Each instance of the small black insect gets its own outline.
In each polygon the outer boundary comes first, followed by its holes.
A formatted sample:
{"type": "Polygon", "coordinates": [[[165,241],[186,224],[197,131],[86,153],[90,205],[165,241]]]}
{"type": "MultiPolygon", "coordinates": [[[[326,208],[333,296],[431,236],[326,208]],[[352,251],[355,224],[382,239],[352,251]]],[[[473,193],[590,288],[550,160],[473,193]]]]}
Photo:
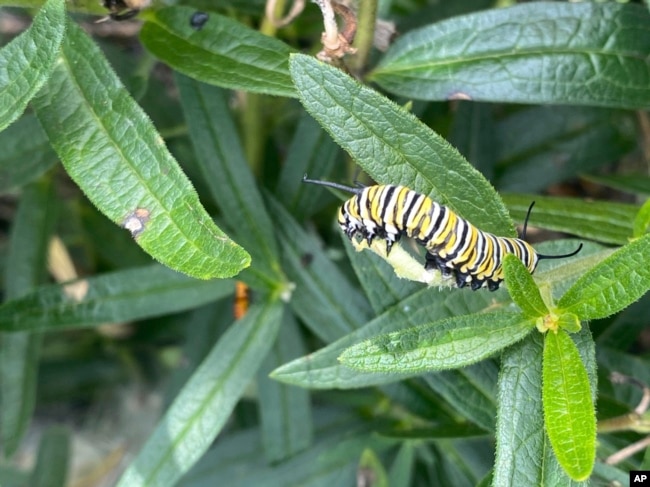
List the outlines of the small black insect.
{"type": "Polygon", "coordinates": [[[190,25],[193,29],[197,30],[201,30],[210,17],[206,12],[197,11],[190,17],[190,25]]]}

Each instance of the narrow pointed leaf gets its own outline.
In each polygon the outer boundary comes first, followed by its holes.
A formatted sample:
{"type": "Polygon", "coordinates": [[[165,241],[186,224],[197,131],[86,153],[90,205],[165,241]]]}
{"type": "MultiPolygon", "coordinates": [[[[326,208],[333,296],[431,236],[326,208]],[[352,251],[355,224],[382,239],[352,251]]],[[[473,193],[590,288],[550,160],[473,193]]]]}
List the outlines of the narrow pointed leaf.
{"type": "Polygon", "coordinates": [[[434,374],[427,374],[422,378],[434,392],[453,406],[454,410],[468,420],[479,426],[486,431],[493,431],[495,427],[496,409],[496,401],[497,365],[492,361],[489,360],[456,370],[441,371],[434,374]]]}
{"type": "Polygon", "coordinates": [[[180,91],[181,102],[200,169],[215,201],[222,211],[222,218],[229,226],[239,242],[248,249],[253,261],[253,267],[250,271],[260,275],[268,284],[282,281],[282,274],[279,268],[279,254],[272,223],[241,146],[236,128],[227,104],[226,93],[221,89],[198,82],[183,76],[176,76],[176,81],[180,91]]]}
{"type": "Polygon", "coordinates": [[[225,333],[184,387],[136,458],[123,475],[118,483],[118,487],[157,486],[161,487],[176,485],[180,477],[195,464],[210,446],[229,418],[233,409],[274,342],[281,322],[282,304],[277,301],[268,301],[251,307],[247,314],[225,333]]]}
{"type": "Polygon", "coordinates": [[[105,274],[60,285],[43,286],[22,297],[5,302],[0,308],[0,331],[40,331],[98,325],[103,323],[129,321],[190,309],[215,300],[232,293],[233,283],[229,280],[200,281],[157,265],[148,267],[138,268],[105,274]]]}
{"type": "MultiPolygon", "coordinates": [[[[19,298],[28,293],[44,281],[49,239],[56,220],[56,203],[52,182],[48,179],[44,179],[25,188],[13,223],[5,272],[5,298],[9,300],[19,298]]],[[[4,454],[9,457],[16,451],[30,423],[34,409],[37,383],[39,354],[42,338],[39,334],[24,333],[2,334],[0,342],[0,429],[4,454]]]]}
{"type": "Polygon", "coordinates": [[[495,143],[497,126],[495,122],[495,112],[494,105],[487,103],[480,103],[469,101],[460,101],[456,107],[448,139],[451,144],[458,149],[460,153],[490,181],[494,181],[494,170],[497,160],[497,151],[500,145],[495,143]]]}
{"type": "Polygon", "coordinates": [[[503,198],[512,216],[515,221],[523,222],[531,201],[537,202],[531,216],[530,225],[543,228],[567,233],[600,242],[621,245],[626,244],[633,231],[633,223],[638,210],[638,206],[613,202],[585,201],[575,198],[547,197],[536,195],[505,194],[503,198]]]}
{"type": "Polygon", "coordinates": [[[415,443],[406,441],[401,444],[397,453],[390,467],[388,480],[389,486],[400,487],[406,487],[412,485],[412,481],[415,475],[415,470],[416,448],[415,443]]]}
{"type": "Polygon", "coordinates": [[[638,147],[634,128],[634,121],[629,111],[607,109],[599,107],[540,105],[513,112],[498,123],[495,136],[491,141],[498,151],[495,183],[500,190],[511,192],[541,192],[552,184],[574,178],[577,173],[591,171],[624,157],[638,147]]]}
{"type": "Polygon", "coordinates": [[[58,427],[52,427],[43,434],[39,448],[37,461],[29,485],[33,487],[60,487],[66,485],[66,480],[68,476],[68,470],[70,466],[70,435],[65,429],[58,427]]]}
{"type": "Polygon", "coordinates": [[[548,310],[534,281],[530,273],[519,259],[511,254],[507,254],[504,259],[503,266],[507,288],[513,300],[521,309],[524,315],[531,318],[539,317],[546,314],[548,310]]]}
{"type": "Polygon", "coordinates": [[[369,78],[387,90],[406,97],[433,100],[456,98],[523,103],[579,104],[640,109],[650,107],[650,66],[647,53],[650,49],[650,38],[646,30],[650,17],[647,8],[630,4],[584,2],[580,3],[537,2],[503,9],[495,9],[449,19],[406,34],[393,44],[369,78]]]}
{"type": "Polygon", "coordinates": [[[306,174],[312,179],[320,179],[324,176],[329,174],[338,158],[341,151],[331,138],[309,114],[304,113],[299,121],[287,153],[287,156],[279,176],[276,191],[278,197],[297,219],[301,220],[311,215],[323,207],[325,203],[332,200],[327,193],[317,192],[309,185],[303,183],[302,178],[306,174]]]}
{"type": "Polygon", "coordinates": [[[642,236],[648,232],[648,228],[650,225],[650,199],[648,199],[643,205],[637,214],[634,221],[633,230],[633,238],[638,238],[642,236]]]}
{"type": "Polygon", "coordinates": [[[146,13],[140,38],[145,47],[161,60],[177,71],[197,80],[225,88],[282,96],[294,97],[295,93],[289,74],[288,65],[289,55],[292,49],[283,42],[263,34],[232,19],[211,12],[207,21],[200,30],[191,27],[190,20],[196,9],[188,6],[174,6],[146,13]]]}
{"type": "Polygon", "coordinates": [[[54,426],[46,430],[41,439],[41,443],[38,449],[38,455],[30,483],[28,484],[34,487],[57,487],[62,485],[66,485],[66,479],[68,476],[68,470],[70,466],[70,433],[62,427],[54,426]]]}
{"type": "Polygon", "coordinates": [[[604,175],[584,174],[580,177],[589,181],[625,192],[646,196],[650,196],[650,177],[641,173],[637,173],[635,174],[610,174],[604,175]]]}
{"type": "Polygon", "coordinates": [[[444,304],[444,295],[435,289],[421,289],[364,326],[340,338],[321,350],[283,365],[272,372],[270,377],[290,384],[317,389],[340,388],[354,388],[393,382],[405,376],[398,377],[394,374],[370,374],[351,369],[341,364],[337,359],[343,351],[362,340],[387,332],[411,327],[431,319],[448,317],[449,313],[444,304]]]}
{"type": "MultiPolygon", "coordinates": [[[[271,374],[273,378],[290,384],[317,389],[336,388],[348,389],[389,383],[406,378],[403,372],[398,375],[394,373],[368,373],[353,369],[341,364],[338,358],[347,348],[365,339],[398,330],[402,330],[456,315],[482,311],[488,309],[493,310],[501,307],[508,303],[495,299],[495,295],[475,294],[475,299],[470,306],[463,297],[459,297],[460,304],[454,303],[454,291],[442,291],[432,288],[423,288],[397,303],[382,314],[362,327],[332,343],[321,350],[281,366],[271,374]]],[[[503,299],[508,299],[505,294],[498,293],[503,299]]]]}
{"type": "Polygon", "coordinates": [[[55,62],[64,35],[66,24],[65,4],[64,0],[48,0],[35,17],[31,27],[0,50],[0,131],[17,119],[23,112],[27,104],[46,81],[55,62]]]}
{"type": "Polygon", "coordinates": [[[21,186],[37,179],[58,161],[57,156],[51,148],[48,140],[36,117],[32,114],[25,114],[5,130],[0,133],[0,145],[3,149],[0,154],[0,193],[21,186]]]}
{"type": "Polygon", "coordinates": [[[558,327],[570,333],[575,333],[581,330],[582,327],[579,318],[575,314],[571,313],[562,313],[558,318],[558,327]]]}
{"type": "Polygon", "coordinates": [[[616,251],[599,264],[588,271],[567,291],[557,304],[558,308],[576,315],[582,320],[589,320],[607,317],[625,308],[636,301],[650,289],[650,238],[650,233],[616,251]]]}
{"type": "Polygon", "coordinates": [[[545,437],[541,397],[542,379],[542,352],[543,348],[542,335],[538,333],[532,333],[519,343],[507,349],[502,356],[498,387],[498,409],[496,435],[496,456],[494,470],[494,485],[542,485],[542,473],[540,465],[545,437]]]}
{"type": "MultiPolygon", "coordinates": [[[[381,452],[394,445],[395,441],[368,432],[366,427],[360,427],[358,420],[351,422],[347,418],[343,418],[343,424],[339,421],[326,428],[321,428],[316,435],[318,441],[313,447],[298,454],[284,462],[272,465],[258,461],[262,456],[260,451],[253,448],[260,441],[248,431],[231,436],[210,450],[198,468],[191,472],[182,483],[183,487],[201,487],[221,485],[226,478],[228,487],[244,487],[257,486],[266,487],[295,486],[316,487],[356,485],[355,481],[358,468],[358,459],[364,449],[369,448],[381,452]]],[[[328,417],[327,411],[323,414],[317,410],[317,415],[328,417]]]]}
{"type": "Polygon", "coordinates": [[[534,326],[534,321],[524,318],[521,314],[500,311],[496,312],[454,317],[409,329],[372,338],[345,350],[338,359],[346,366],[371,372],[419,372],[457,368],[477,362],[518,341],[528,334],[534,326]]]}
{"type": "Polygon", "coordinates": [[[259,370],[257,376],[257,382],[259,393],[259,403],[264,406],[259,410],[265,457],[270,464],[286,460],[308,447],[313,439],[313,428],[309,394],[307,390],[280,383],[270,378],[269,373],[278,366],[306,353],[298,325],[289,308],[285,308],[281,327],[276,340],[259,370]]]}
{"type": "Polygon", "coordinates": [[[193,187],[167,149],[149,119],[125,90],[98,48],[80,28],[71,23],[63,46],[62,53],[50,79],[34,100],[37,115],[51,142],[69,174],[97,207],[114,222],[130,230],[137,243],[152,256],[169,267],[198,278],[231,277],[250,264],[250,256],[215,226],[203,208],[193,187]]]}
{"type": "Polygon", "coordinates": [[[543,335],[531,332],[525,339],[506,350],[502,356],[498,387],[498,408],[496,438],[496,455],[493,485],[497,486],[542,485],[554,485],[573,486],[572,482],[559,465],[548,444],[548,440],[544,427],[544,420],[542,402],[542,379],[543,335]]]}
{"type": "Polygon", "coordinates": [[[291,74],[301,101],[305,108],[376,182],[387,184],[401,184],[428,195],[451,208],[484,230],[501,235],[514,235],[513,226],[498,195],[488,181],[474,168],[446,141],[405,110],[370,88],[363,86],[341,71],[305,55],[292,55],[290,63],[291,74]]]}
{"type": "Polygon", "coordinates": [[[566,332],[561,330],[557,333],[547,332],[544,339],[543,378],[543,402],[546,430],[555,454],[560,464],[571,478],[580,481],[589,477],[594,465],[596,444],[596,418],[588,376],[575,344],[566,332]]]}
{"type": "Polygon", "coordinates": [[[295,313],[315,335],[325,342],[331,342],[349,333],[369,320],[371,316],[370,306],[364,297],[321,249],[318,241],[313,235],[309,235],[280,204],[269,196],[266,200],[273,216],[283,252],[283,268],[289,278],[295,285],[291,298],[290,305],[295,313]]]}

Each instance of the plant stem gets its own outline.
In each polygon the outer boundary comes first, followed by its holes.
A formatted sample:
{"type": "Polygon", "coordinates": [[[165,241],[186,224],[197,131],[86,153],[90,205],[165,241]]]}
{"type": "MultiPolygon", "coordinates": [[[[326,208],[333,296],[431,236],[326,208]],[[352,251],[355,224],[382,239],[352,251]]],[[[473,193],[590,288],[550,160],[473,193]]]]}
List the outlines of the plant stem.
{"type": "Polygon", "coordinates": [[[361,73],[366,67],[373,43],[377,13],[378,0],[364,0],[358,3],[358,23],[354,46],[357,50],[356,55],[350,59],[352,69],[357,73],[361,73]]]}

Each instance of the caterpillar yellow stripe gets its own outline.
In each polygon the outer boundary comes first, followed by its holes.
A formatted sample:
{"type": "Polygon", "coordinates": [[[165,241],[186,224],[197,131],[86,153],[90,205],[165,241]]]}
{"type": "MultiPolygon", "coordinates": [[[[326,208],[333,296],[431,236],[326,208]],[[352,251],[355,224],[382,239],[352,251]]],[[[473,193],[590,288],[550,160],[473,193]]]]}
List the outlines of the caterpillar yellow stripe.
{"type": "Polygon", "coordinates": [[[563,258],[573,256],[581,250],[582,244],[573,252],[561,255],[545,255],[537,253],[533,247],[524,240],[528,215],[524,225],[523,238],[500,237],[480,230],[445,206],[424,195],[403,186],[381,185],[354,188],[326,181],[311,180],[304,176],[304,182],[332,187],[354,193],[353,197],[346,201],[339,211],[338,222],[344,233],[351,239],[358,234],[367,240],[369,245],[375,238],[385,239],[388,254],[392,245],[405,235],[412,238],[426,249],[425,269],[437,269],[446,277],[453,277],[458,287],[470,286],[473,291],[485,287],[492,291],[497,290],[504,277],[502,264],[505,254],[514,254],[530,272],[534,272],[540,259],[563,258]]]}

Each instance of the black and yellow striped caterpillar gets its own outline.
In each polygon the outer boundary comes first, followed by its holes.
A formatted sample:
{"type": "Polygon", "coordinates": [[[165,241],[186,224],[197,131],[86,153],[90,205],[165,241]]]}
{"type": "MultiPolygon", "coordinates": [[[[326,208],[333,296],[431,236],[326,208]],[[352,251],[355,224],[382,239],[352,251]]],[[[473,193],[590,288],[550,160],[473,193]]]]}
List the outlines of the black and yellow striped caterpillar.
{"type": "Polygon", "coordinates": [[[327,181],[309,180],[305,174],[303,182],[327,186],[356,194],[344,203],[339,212],[338,223],[350,240],[357,232],[370,243],[377,237],[385,239],[387,244],[386,253],[390,252],[391,246],[404,235],[413,238],[426,249],[425,269],[437,268],[445,277],[454,277],[458,287],[470,286],[473,291],[486,285],[492,291],[497,290],[504,277],[502,266],[503,257],[508,253],[513,254],[533,273],[540,259],[566,258],[576,254],[582,249],[582,244],[573,252],[561,255],[545,255],[537,253],[533,247],[525,241],[527,223],[533,204],[529,208],[521,238],[499,237],[480,230],[443,205],[435,202],[428,197],[403,186],[381,185],[354,188],[327,181]]]}

